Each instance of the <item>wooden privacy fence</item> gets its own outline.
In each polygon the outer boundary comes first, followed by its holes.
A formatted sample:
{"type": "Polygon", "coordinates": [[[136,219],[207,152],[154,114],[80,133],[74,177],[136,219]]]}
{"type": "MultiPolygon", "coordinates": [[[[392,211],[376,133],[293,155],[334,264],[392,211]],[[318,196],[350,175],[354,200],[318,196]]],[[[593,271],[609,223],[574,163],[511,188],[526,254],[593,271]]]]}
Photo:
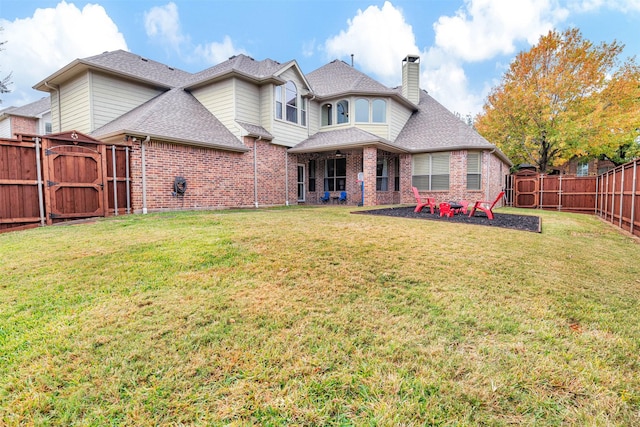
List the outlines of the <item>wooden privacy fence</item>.
{"type": "Polygon", "coordinates": [[[546,175],[531,171],[524,171],[516,174],[512,177],[513,193],[513,206],[523,208],[534,208],[575,212],[595,213],[596,204],[596,189],[597,177],[580,177],[565,175],[546,175]]]}
{"type": "Polygon", "coordinates": [[[54,135],[38,136],[19,135],[17,139],[0,139],[0,232],[53,224],[59,222],[91,217],[125,214],[131,212],[131,183],[129,162],[130,147],[104,144],[85,135],[74,131],[54,135]]]}
{"type": "Polygon", "coordinates": [[[602,218],[623,229],[637,236],[640,236],[640,186],[638,182],[640,178],[640,171],[638,171],[640,163],[640,158],[620,166],[598,176],[596,213],[602,218]]]}
{"type": "Polygon", "coordinates": [[[507,204],[518,208],[531,208],[595,214],[610,222],[618,227],[640,237],[640,170],[640,159],[633,161],[610,170],[598,176],[580,177],[565,175],[546,175],[531,171],[523,171],[508,177],[506,182],[507,204]]]}

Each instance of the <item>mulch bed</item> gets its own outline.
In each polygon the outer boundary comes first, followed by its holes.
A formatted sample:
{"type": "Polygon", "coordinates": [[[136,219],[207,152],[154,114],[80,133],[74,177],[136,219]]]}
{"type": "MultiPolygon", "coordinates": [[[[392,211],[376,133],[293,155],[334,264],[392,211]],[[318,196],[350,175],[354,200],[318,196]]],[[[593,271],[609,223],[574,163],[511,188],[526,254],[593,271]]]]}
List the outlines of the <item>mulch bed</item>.
{"type": "Polygon", "coordinates": [[[398,207],[358,211],[352,212],[359,214],[388,216],[428,220],[480,225],[511,229],[541,233],[541,219],[537,216],[521,215],[494,213],[494,219],[490,221],[483,212],[476,212],[475,216],[471,217],[464,214],[459,214],[452,217],[440,217],[437,210],[432,215],[427,207],[420,213],[414,213],[415,206],[410,206],[406,207],[398,207]]]}

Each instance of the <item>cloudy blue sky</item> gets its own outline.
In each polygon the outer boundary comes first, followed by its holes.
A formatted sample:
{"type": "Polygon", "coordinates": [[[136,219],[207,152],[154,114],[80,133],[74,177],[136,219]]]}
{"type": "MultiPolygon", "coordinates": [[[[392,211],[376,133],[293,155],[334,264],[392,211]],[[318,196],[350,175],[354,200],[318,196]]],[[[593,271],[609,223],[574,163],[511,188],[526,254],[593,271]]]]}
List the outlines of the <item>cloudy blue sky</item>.
{"type": "Polygon", "coordinates": [[[287,0],[93,0],[0,0],[0,41],[7,41],[0,55],[0,77],[13,72],[12,93],[3,95],[1,108],[24,105],[45,95],[32,89],[33,85],[73,60],[110,50],[123,49],[186,71],[195,72],[216,64],[235,54],[244,53],[259,60],[269,58],[282,62],[295,59],[306,74],[334,59],[350,62],[352,53],[357,68],[389,86],[401,84],[401,61],[408,54],[419,54],[421,58],[421,86],[449,109],[462,115],[479,113],[489,90],[499,82],[508,65],[519,51],[526,50],[551,29],[580,28],[584,37],[596,43],[617,41],[626,45],[623,57],[640,55],[640,0],[287,0]]]}

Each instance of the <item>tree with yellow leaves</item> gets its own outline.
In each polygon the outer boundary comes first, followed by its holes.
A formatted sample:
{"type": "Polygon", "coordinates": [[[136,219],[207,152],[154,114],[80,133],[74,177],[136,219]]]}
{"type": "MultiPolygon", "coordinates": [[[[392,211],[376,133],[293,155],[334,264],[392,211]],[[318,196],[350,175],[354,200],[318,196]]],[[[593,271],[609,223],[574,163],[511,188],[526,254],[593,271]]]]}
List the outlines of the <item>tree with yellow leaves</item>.
{"type": "Polygon", "coordinates": [[[619,58],[624,46],[616,42],[596,45],[584,39],[578,29],[570,29],[560,33],[552,30],[527,52],[518,54],[498,86],[491,91],[481,113],[476,118],[476,128],[485,138],[499,146],[515,164],[528,163],[535,165],[544,173],[554,166],[560,166],[572,158],[607,158],[617,163],[624,162],[640,154],[638,140],[640,125],[640,70],[633,57],[620,64],[619,58]]]}

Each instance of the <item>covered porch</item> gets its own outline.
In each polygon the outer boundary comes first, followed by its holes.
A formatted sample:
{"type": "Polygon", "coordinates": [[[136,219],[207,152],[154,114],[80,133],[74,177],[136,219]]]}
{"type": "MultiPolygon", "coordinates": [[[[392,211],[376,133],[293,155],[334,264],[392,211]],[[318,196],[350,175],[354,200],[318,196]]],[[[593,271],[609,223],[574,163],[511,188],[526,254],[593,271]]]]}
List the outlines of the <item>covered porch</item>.
{"type": "Polygon", "coordinates": [[[297,153],[298,175],[298,203],[310,204],[314,205],[338,203],[341,193],[346,192],[346,204],[354,206],[371,206],[403,203],[402,190],[410,191],[411,169],[411,159],[409,154],[399,152],[399,150],[389,151],[373,145],[358,147],[344,147],[323,151],[297,153]]]}

